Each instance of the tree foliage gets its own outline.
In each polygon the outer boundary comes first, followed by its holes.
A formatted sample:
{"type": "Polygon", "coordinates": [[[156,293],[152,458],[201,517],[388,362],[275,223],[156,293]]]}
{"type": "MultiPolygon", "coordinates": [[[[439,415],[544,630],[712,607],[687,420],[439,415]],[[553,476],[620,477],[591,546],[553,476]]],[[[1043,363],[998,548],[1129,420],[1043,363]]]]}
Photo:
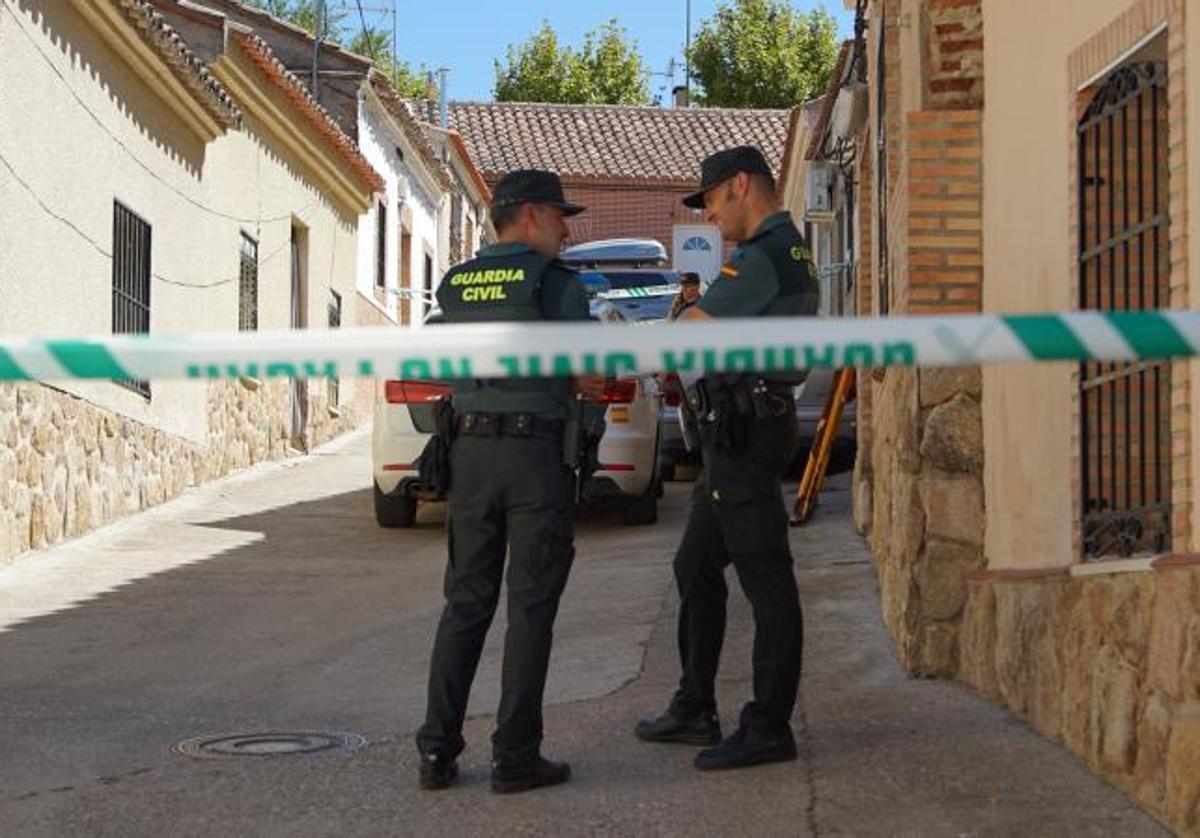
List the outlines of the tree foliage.
{"type": "Polygon", "coordinates": [[[720,5],[714,16],[703,21],[693,41],[689,55],[693,78],[701,87],[694,99],[701,105],[721,107],[774,108],[790,107],[823,94],[828,86],[838,49],[836,21],[821,7],[806,15],[792,8],[788,0],[731,0],[720,5]]]}
{"type": "Polygon", "coordinates": [[[495,60],[496,82],[494,92],[497,101],[517,101],[589,104],[646,104],[650,100],[647,80],[648,74],[636,42],[628,39],[624,28],[614,18],[587,32],[582,47],[577,50],[560,42],[557,34],[547,21],[523,43],[507,47],[505,64],[495,60]]]}
{"type": "MultiPolygon", "coordinates": [[[[398,93],[403,97],[417,98],[429,95],[424,65],[415,70],[406,62],[392,54],[390,33],[369,26],[365,29],[348,27],[346,23],[346,12],[326,0],[321,39],[346,48],[371,59],[378,69],[393,81],[398,93]],[[346,32],[348,28],[354,33],[347,43],[346,32]]],[[[250,0],[251,4],[279,18],[298,25],[311,33],[316,31],[318,0],[250,0]]]]}

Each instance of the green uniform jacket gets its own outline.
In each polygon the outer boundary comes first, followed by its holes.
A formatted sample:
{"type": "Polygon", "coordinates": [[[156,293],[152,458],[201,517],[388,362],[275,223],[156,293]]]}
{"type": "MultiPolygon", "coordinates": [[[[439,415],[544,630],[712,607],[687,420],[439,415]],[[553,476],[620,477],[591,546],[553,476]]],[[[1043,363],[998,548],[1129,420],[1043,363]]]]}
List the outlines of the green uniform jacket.
{"type": "MultiPolygon", "coordinates": [[[[457,266],[447,273],[436,293],[445,322],[491,322],[545,320],[589,320],[586,292],[576,273],[555,260],[547,260],[525,244],[510,243],[484,247],[475,258],[457,266]]],[[[456,412],[528,413],[547,419],[566,419],[571,401],[569,380],[564,378],[531,378],[527,379],[463,380],[454,382],[453,404],[456,412]]]]}
{"type": "Polygon", "coordinates": [[[816,313],[819,289],[809,249],[787,212],[781,211],[768,216],[747,239],[739,243],[718,277],[698,303],[701,310],[714,317],[782,316],[809,315],[816,313]]]}

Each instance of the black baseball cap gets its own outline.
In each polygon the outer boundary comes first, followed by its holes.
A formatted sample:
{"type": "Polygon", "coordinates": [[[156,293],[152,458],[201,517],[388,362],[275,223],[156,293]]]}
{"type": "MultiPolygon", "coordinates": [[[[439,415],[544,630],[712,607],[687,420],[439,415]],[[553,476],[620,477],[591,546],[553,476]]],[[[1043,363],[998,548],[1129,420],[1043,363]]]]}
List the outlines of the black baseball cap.
{"type": "Polygon", "coordinates": [[[699,189],[683,199],[683,205],[699,210],[704,207],[704,194],[712,188],[742,172],[749,174],[760,174],[773,177],[772,171],[762,152],[754,146],[738,146],[719,151],[704,159],[701,164],[701,176],[699,189]]]}
{"type": "Polygon", "coordinates": [[[497,183],[493,190],[492,209],[527,203],[545,204],[559,207],[565,216],[572,216],[584,211],[584,206],[566,202],[560,180],[557,174],[545,170],[528,169],[514,171],[507,174],[497,183]]]}

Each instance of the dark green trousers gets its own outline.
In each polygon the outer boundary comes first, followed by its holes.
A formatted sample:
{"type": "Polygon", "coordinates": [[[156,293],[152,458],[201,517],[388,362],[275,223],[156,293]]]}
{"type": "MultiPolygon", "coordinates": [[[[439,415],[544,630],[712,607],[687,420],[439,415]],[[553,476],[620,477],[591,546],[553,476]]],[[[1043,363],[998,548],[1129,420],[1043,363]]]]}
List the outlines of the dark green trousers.
{"type": "Polygon", "coordinates": [[[498,600],[507,552],[507,628],[504,645],[501,696],[493,742],[493,759],[504,765],[520,765],[537,757],[543,729],[542,704],[555,616],[574,556],[573,475],[562,463],[561,441],[539,438],[459,436],[453,448],[448,530],[449,559],[445,579],[445,605],[439,622],[431,660],[426,718],[416,737],[420,752],[456,757],[463,749],[462,728],[472,682],[498,600]]]}
{"type": "Polygon", "coordinates": [[[746,448],[736,454],[723,453],[716,447],[716,433],[711,426],[701,427],[704,467],[695,484],[687,525],[673,564],[681,601],[677,636],[682,675],[673,704],[684,715],[716,712],[715,682],[726,623],[726,567],[732,564],[753,612],[755,631],[753,646],[753,699],[742,708],[741,725],[767,733],[789,725],[796,698],[801,670],[803,638],[802,614],[788,541],[788,519],[779,484],[796,448],[799,432],[790,399],[786,414],[752,422],[746,448]]]}

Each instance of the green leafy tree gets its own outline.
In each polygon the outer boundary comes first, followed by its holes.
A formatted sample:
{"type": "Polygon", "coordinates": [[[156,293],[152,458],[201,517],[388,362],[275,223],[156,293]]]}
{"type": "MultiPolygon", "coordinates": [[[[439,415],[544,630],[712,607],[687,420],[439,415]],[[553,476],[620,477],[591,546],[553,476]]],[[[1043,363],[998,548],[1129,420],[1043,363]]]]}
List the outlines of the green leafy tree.
{"type": "Polygon", "coordinates": [[[733,0],[721,4],[713,17],[702,22],[689,53],[693,78],[701,87],[695,98],[699,104],[718,107],[774,108],[789,107],[823,94],[828,85],[837,54],[837,28],[834,19],[821,7],[806,15],[793,9],[787,0],[733,0]]]}
{"type": "Polygon", "coordinates": [[[635,41],[628,41],[625,30],[614,18],[585,34],[584,44],[578,51],[560,43],[556,31],[546,22],[522,44],[508,45],[505,64],[495,60],[496,81],[494,94],[497,101],[518,101],[601,104],[646,104],[649,100],[646,68],[635,41]]]}
{"type": "Polygon", "coordinates": [[[392,53],[390,33],[370,27],[360,31],[350,40],[348,50],[372,59],[377,69],[390,79],[400,95],[409,98],[422,98],[429,94],[424,65],[414,71],[407,62],[396,58],[392,53]]]}
{"type": "Polygon", "coordinates": [[[573,67],[572,85],[581,101],[589,103],[624,104],[646,104],[649,100],[647,73],[636,42],[627,40],[625,28],[619,26],[616,18],[612,18],[597,29],[588,32],[573,67]]]}
{"type": "MultiPolygon", "coordinates": [[[[295,24],[312,33],[317,30],[318,0],[250,0],[251,5],[258,7],[279,18],[295,24]]],[[[336,8],[326,0],[324,6],[321,39],[340,44],[343,38],[343,24],[346,12],[342,9],[336,8]]]]}
{"type": "MultiPolygon", "coordinates": [[[[346,46],[351,51],[372,59],[376,67],[392,80],[400,95],[412,98],[425,97],[428,92],[424,66],[414,71],[407,62],[398,59],[392,54],[390,34],[378,28],[358,29],[346,46]]],[[[317,0],[250,0],[251,4],[275,16],[314,32],[317,24],[317,0]]],[[[324,18],[322,22],[322,39],[340,45],[345,43],[346,11],[325,0],[324,18]]]]}

